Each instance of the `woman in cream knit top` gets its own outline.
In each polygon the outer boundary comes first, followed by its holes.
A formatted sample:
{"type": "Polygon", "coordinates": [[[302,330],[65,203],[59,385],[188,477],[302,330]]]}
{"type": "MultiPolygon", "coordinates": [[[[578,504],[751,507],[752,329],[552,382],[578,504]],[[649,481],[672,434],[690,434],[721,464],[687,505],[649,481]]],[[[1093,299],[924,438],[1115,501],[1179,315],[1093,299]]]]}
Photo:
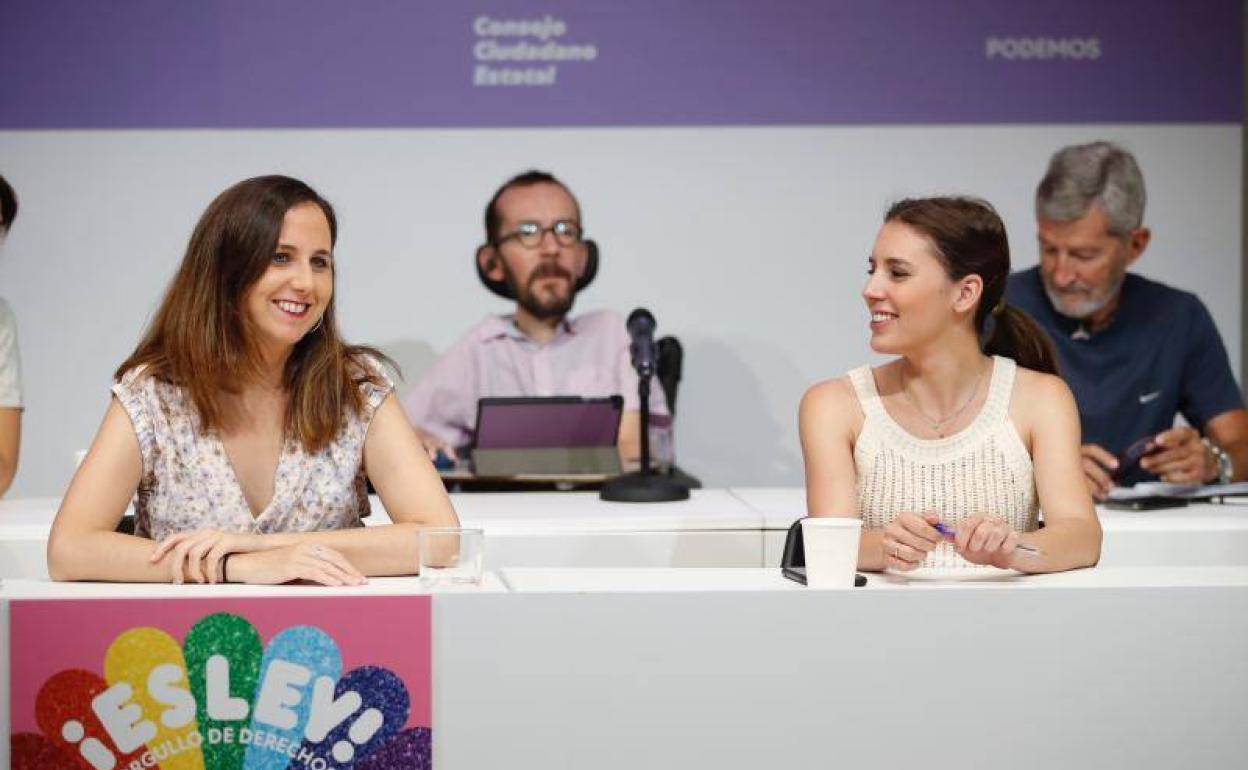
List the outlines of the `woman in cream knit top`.
{"type": "Polygon", "coordinates": [[[1051,343],[1026,315],[1001,300],[1009,271],[1008,245],[1001,220],[987,203],[970,199],[933,198],[901,201],[890,209],[869,257],[870,275],[863,293],[870,315],[872,350],[899,356],[884,366],[855,368],[848,376],[814,385],[803,399],[800,416],[809,512],[812,516],[860,515],[864,523],[859,555],[859,569],[908,571],[921,567],[991,566],[1037,572],[1093,565],[1099,558],[1101,533],[1080,466],[1078,417],[1070,391],[1057,375],[1051,343]],[[1044,510],[1045,528],[1038,529],[1038,510],[1044,510]],[[1021,543],[1039,552],[1017,550],[1021,543]]]}
{"type": "MultiPolygon", "coordinates": [[[[1032,460],[1009,418],[1008,409],[1017,369],[1013,360],[997,356],[991,362],[986,399],[970,424],[955,435],[925,440],[911,434],[889,415],[877,392],[871,369],[864,366],[848,373],[865,420],[854,446],[857,507],[867,530],[883,530],[899,511],[934,511],[943,522],[956,528],[973,512],[994,514],[1017,533],[1037,530],[1037,501],[1032,460]]],[[[947,567],[969,566],[968,562],[956,554],[953,544],[944,540],[924,559],[924,566],[947,567]]]]}

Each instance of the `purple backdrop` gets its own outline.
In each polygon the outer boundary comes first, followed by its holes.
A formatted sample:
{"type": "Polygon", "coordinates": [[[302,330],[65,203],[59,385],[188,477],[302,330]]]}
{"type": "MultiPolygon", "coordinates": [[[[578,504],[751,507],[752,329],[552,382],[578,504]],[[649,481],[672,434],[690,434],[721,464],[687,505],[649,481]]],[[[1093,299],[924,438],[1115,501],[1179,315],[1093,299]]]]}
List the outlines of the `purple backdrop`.
{"type": "Polygon", "coordinates": [[[451,0],[6,0],[0,18],[0,128],[364,127],[1045,122],[1239,122],[1242,116],[1240,0],[1033,0],[1024,4],[991,0],[693,0],[578,0],[466,2],[451,0]],[[493,59],[499,51],[539,56],[532,60],[493,59]]]}

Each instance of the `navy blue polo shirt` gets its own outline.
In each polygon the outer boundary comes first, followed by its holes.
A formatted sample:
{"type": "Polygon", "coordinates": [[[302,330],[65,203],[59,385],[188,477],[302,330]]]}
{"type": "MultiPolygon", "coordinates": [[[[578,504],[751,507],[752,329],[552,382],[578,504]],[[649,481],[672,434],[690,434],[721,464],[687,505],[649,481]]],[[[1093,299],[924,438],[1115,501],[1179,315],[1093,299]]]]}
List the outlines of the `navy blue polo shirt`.
{"type": "MultiPolygon", "coordinates": [[[[1062,375],[1074,393],[1081,419],[1083,443],[1096,443],[1117,456],[1134,441],[1172,427],[1176,414],[1182,414],[1188,423],[1200,430],[1211,418],[1245,405],[1230,368],[1229,358],[1212,319],[1202,302],[1194,295],[1128,272],[1122,287],[1120,305],[1106,328],[1089,334],[1079,322],[1058,314],[1045,294],[1038,267],[1012,274],[1006,292],[1007,302],[1025,310],[1050,334],[1057,348],[1062,375]]],[[[1128,483],[1153,477],[1139,470],[1121,480],[1128,483]]]]}

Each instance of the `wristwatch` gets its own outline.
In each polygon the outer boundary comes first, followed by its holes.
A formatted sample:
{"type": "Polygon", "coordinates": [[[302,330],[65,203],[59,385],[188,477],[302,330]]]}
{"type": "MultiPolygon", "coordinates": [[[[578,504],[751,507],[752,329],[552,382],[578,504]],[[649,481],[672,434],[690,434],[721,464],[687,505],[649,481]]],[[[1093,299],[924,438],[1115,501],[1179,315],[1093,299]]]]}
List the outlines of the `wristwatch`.
{"type": "Polygon", "coordinates": [[[1201,439],[1202,443],[1212,455],[1216,461],[1218,470],[1218,483],[1223,484],[1230,483],[1233,478],[1234,469],[1232,460],[1229,454],[1209,439],[1206,437],[1201,439]]]}

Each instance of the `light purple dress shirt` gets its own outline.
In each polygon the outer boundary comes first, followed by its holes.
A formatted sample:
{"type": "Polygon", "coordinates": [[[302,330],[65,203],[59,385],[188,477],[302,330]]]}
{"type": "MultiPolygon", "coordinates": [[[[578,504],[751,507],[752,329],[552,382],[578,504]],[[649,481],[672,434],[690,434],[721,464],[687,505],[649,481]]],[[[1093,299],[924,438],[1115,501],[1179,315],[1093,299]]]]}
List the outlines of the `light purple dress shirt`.
{"type": "MultiPolygon", "coordinates": [[[[514,322],[514,315],[487,316],[437,359],[432,367],[407,394],[402,402],[412,424],[438,436],[456,448],[471,441],[480,397],[559,396],[603,397],[618,394],[623,396],[625,412],[639,410],[637,377],[630,360],[630,341],[623,317],[612,310],[598,310],[561,323],[549,343],[539,344],[522,333],[514,322]]],[[[651,382],[650,409],[657,414],[669,413],[657,378],[651,382]]]]}

